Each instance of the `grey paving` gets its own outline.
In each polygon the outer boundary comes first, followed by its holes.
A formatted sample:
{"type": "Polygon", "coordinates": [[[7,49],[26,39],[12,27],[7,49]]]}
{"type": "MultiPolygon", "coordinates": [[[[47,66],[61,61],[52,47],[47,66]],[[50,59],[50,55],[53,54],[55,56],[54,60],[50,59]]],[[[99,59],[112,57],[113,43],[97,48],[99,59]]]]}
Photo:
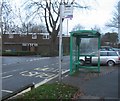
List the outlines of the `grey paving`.
{"type": "Polygon", "coordinates": [[[63,78],[62,82],[79,88],[82,93],[83,91],[84,95],[79,98],[82,99],[99,99],[97,98],[102,99],[110,99],[114,100],[116,99],[118,101],[119,97],[118,94],[119,84],[118,86],[119,82],[118,77],[119,73],[118,71],[118,67],[111,67],[109,68],[105,66],[104,65],[101,69],[101,73],[92,73],[85,70],[80,71],[76,74],[72,76],[69,75],[69,76],[63,78]]]}

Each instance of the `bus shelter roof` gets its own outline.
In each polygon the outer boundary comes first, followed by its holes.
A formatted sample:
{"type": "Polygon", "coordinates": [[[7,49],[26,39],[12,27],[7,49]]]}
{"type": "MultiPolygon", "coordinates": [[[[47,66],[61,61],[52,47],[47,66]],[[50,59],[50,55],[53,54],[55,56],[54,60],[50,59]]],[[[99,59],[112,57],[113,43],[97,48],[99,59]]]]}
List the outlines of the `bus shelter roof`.
{"type": "Polygon", "coordinates": [[[83,37],[87,38],[91,38],[94,37],[92,38],[96,37],[100,37],[100,33],[98,31],[94,30],[76,30],[78,31],[74,31],[70,32],[70,35],[76,37],[85,38],[83,37]]]}

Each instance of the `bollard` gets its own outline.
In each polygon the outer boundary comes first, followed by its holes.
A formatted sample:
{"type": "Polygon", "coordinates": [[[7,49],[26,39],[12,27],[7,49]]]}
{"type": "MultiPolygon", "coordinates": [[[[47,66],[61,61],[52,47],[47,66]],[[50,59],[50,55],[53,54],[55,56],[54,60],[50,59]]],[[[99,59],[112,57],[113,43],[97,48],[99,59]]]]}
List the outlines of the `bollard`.
{"type": "Polygon", "coordinates": [[[33,82],[31,86],[31,90],[33,90],[35,87],[35,83],[33,82]]]}

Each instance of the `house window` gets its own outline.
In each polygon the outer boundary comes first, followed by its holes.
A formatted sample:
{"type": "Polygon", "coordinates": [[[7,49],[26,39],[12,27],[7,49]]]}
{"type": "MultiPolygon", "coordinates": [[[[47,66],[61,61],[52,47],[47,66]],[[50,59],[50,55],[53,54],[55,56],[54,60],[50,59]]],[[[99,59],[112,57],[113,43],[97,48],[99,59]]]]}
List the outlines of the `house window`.
{"type": "Polygon", "coordinates": [[[9,34],[9,38],[14,38],[14,35],[13,34],[9,34]]]}
{"type": "Polygon", "coordinates": [[[36,34],[32,34],[32,39],[37,39],[37,35],[36,34]]]}
{"type": "Polygon", "coordinates": [[[22,51],[28,51],[28,47],[26,46],[22,46],[22,51]]]}
{"type": "Polygon", "coordinates": [[[43,35],[43,39],[49,39],[50,38],[49,35],[43,35]]]}
{"type": "Polygon", "coordinates": [[[23,34],[18,35],[21,37],[26,37],[27,35],[27,33],[23,33],[23,34]]]}

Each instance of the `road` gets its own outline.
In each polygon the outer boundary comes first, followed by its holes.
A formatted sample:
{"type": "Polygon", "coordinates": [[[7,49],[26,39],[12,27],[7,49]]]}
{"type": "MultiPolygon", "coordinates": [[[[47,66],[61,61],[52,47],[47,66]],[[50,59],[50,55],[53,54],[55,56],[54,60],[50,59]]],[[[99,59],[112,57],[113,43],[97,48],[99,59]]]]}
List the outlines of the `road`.
{"type": "MultiPolygon", "coordinates": [[[[38,57],[8,57],[3,57],[2,68],[2,97],[12,93],[17,90],[27,85],[32,83],[37,84],[44,82],[50,79],[55,77],[57,74],[58,76],[59,68],[58,62],[59,58],[57,57],[46,57],[42,58],[38,57]]],[[[69,56],[65,56],[64,58],[63,56],[62,68],[62,72],[64,72],[69,69],[69,56]]]]}

